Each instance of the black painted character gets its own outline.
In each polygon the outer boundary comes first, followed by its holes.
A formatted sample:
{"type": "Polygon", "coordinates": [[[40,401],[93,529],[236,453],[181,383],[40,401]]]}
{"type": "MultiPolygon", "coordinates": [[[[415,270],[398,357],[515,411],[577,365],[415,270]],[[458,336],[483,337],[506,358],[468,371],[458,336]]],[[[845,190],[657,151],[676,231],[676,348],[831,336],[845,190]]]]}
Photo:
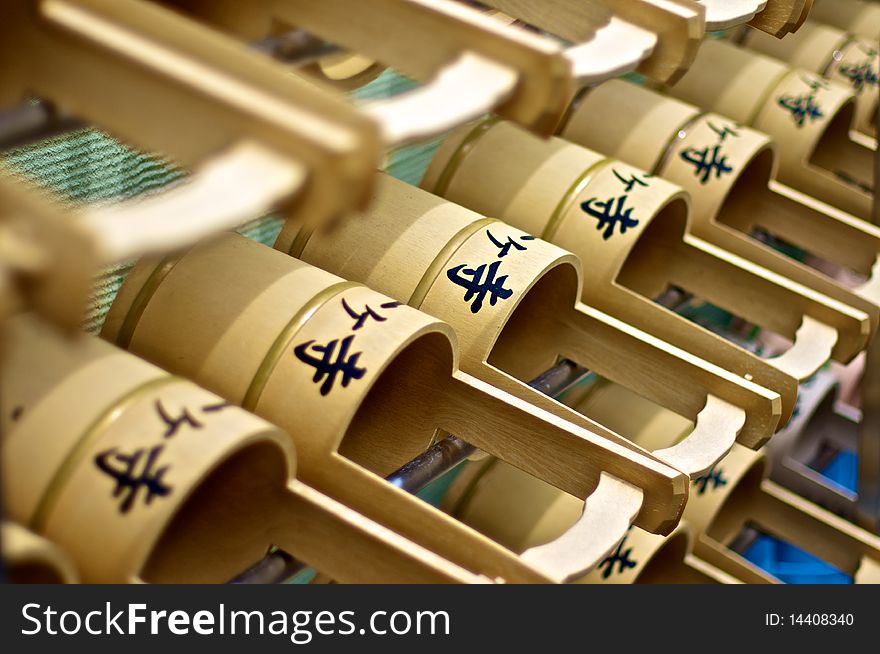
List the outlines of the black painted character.
{"type": "Polygon", "coordinates": [[[630,193],[634,188],[637,185],[647,188],[649,187],[649,183],[644,180],[654,176],[646,173],[642,173],[643,179],[639,179],[638,174],[632,173],[629,179],[622,176],[616,169],[612,169],[612,171],[615,176],[624,186],[626,193],[630,193]]]}
{"type": "MultiPolygon", "coordinates": [[[[168,438],[175,436],[182,427],[187,426],[193,429],[201,429],[204,425],[190,411],[186,406],[177,416],[172,416],[165,407],[160,399],[155,401],[155,409],[157,414],[166,427],[163,437],[168,438]]],[[[215,413],[232,406],[229,402],[221,400],[217,402],[200,407],[201,413],[215,413]]]]}
{"type": "Polygon", "coordinates": [[[732,173],[733,169],[728,163],[727,156],[722,154],[721,149],[721,144],[717,144],[712,147],[708,146],[702,149],[692,148],[688,148],[682,151],[680,156],[686,162],[694,166],[695,170],[695,176],[699,177],[702,185],[707,184],[714,174],[715,179],[720,179],[722,175],[732,173]]]}
{"type": "Polygon", "coordinates": [[[878,49],[860,43],[859,48],[865,55],[866,59],[860,63],[855,64],[843,65],[839,68],[840,74],[850,81],[854,89],[859,93],[867,87],[874,86],[878,86],[878,71],[875,67],[875,62],[878,55],[878,49]]]}
{"type": "Polygon", "coordinates": [[[709,120],[707,124],[711,130],[717,134],[719,138],[719,143],[724,143],[728,136],[739,137],[739,132],[735,130],[741,126],[737,125],[733,126],[726,125],[719,127],[709,120]]]}
{"type": "Polygon", "coordinates": [[[691,483],[696,487],[698,495],[704,495],[711,484],[711,489],[714,490],[727,485],[728,481],[724,476],[723,469],[713,466],[710,470],[700,477],[693,479],[691,483]]]}
{"type": "Polygon", "coordinates": [[[122,498],[119,509],[122,514],[129,512],[134,505],[142,489],[145,493],[144,504],[149,505],[154,498],[169,496],[173,488],[165,483],[164,478],[170,466],[158,466],[158,460],[165,446],[160,444],[151,448],[140,448],[129,454],[120,453],[117,448],[112,448],[97,455],[94,460],[97,467],[105,474],[114,479],[116,483],[112,496],[116,498],[122,498]]]}
{"type": "Polygon", "coordinates": [[[217,402],[210,404],[201,407],[202,412],[207,413],[216,413],[231,407],[235,405],[227,401],[222,400],[217,402]]]}
{"type": "Polygon", "coordinates": [[[199,429],[204,425],[193,417],[188,408],[184,408],[178,416],[174,417],[169,414],[160,400],[156,400],[155,405],[156,412],[166,427],[163,437],[170,438],[177,434],[178,430],[185,425],[189,425],[192,429],[199,429]]]}
{"type": "MultiPolygon", "coordinates": [[[[508,236],[507,241],[503,243],[496,239],[489,230],[486,231],[487,235],[490,241],[499,249],[498,258],[503,258],[510,252],[511,248],[521,251],[526,251],[528,248],[520,243],[518,243],[512,238],[508,236]]],[[[535,240],[534,236],[524,235],[518,240],[525,241],[535,240]]]]}
{"type": "Polygon", "coordinates": [[[602,575],[603,579],[608,579],[614,572],[615,564],[618,568],[616,573],[623,574],[627,569],[631,569],[636,567],[638,563],[630,558],[634,549],[630,547],[624,550],[625,545],[628,538],[628,533],[618,545],[613,553],[601,561],[597,567],[598,570],[603,570],[602,575]]]}
{"type": "Polygon", "coordinates": [[[491,306],[496,306],[498,299],[507,299],[512,296],[513,290],[503,287],[508,277],[507,275],[497,276],[501,261],[497,260],[490,264],[482,264],[474,268],[468,268],[466,264],[461,264],[452,268],[447,271],[447,277],[453,283],[466,289],[464,297],[465,302],[472,302],[470,309],[473,314],[479,313],[488,294],[491,306]]]}
{"type": "Polygon", "coordinates": [[[632,217],[633,207],[626,208],[625,205],[628,195],[623,195],[616,198],[612,198],[600,203],[597,198],[592,198],[580,204],[582,211],[598,220],[597,231],[604,230],[603,240],[608,240],[615,234],[615,229],[619,227],[619,233],[624,234],[628,229],[639,225],[639,220],[632,217]]]}
{"type": "Polygon", "coordinates": [[[315,345],[314,339],[294,347],[294,354],[301,361],[315,368],[315,373],[312,380],[315,384],[323,381],[320,389],[321,396],[326,396],[332,390],[338,375],[342,376],[341,385],[346,388],[352,380],[361,379],[367,371],[363,368],[359,368],[357,364],[362,352],[348,355],[355,335],[350,335],[343,339],[333,339],[325,345],[315,345]],[[320,358],[309,353],[310,347],[312,351],[321,354],[320,358]]]}
{"type": "Polygon", "coordinates": [[[798,95],[783,95],[778,100],[778,105],[790,112],[793,119],[798,127],[802,128],[808,120],[814,122],[824,117],[825,115],[816,99],[815,94],[820,90],[826,90],[831,87],[826,80],[801,76],[801,80],[811,91],[798,95]]]}
{"type": "MultiPolygon", "coordinates": [[[[368,318],[372,318],[378,322],[385,322],[387,318],[379,314],[368,305],[365,305],[365,310],[359,314],[352,308],[343,297],[342,304],[344,309],[355,322],[351,331],[356,331],[362,328],[368,318]]],[[[401,303],[396,301],[391,301],[380,304],[380,309],[391,309],[401,306],[401,303]]]]}
{"type": "Polygon", "coordinates": [[[790,112],[795,122],[798,127],[803,127],[807,120],[813,122],[825,117],[813,94],[802,94],[798,96],[783,96],[779,98],[778,104],[790,112]]]}

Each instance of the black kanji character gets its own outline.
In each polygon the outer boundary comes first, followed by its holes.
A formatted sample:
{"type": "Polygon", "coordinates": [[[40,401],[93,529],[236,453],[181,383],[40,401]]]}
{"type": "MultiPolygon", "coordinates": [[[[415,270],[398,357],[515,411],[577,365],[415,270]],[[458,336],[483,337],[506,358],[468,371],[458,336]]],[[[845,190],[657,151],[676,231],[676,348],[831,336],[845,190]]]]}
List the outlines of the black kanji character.
{"type": "Polygon", "coordinates": [[[858,94],[866,87],[871,86],[878,86],[878,73],[874,66],[874,61],[877,57],[878,51],[872,48],[865,49],[864,46],[859,46],[866,55],[867,59],[860,63],[842,65],[839,69],[840,74],[849,81],[858,94]]]}
{"type": "Polygon", "coordinates": [[[816,101],[814,95],[811,93],[797,96],[783,96],[778,99],[778,105],[789,111],[798,128],[803,127],[807,120],[811,122],[821,119],[825,115],[816,101]]]}
{"type": "Polygon", "coordinates": [[[631,559],[633,548],[623,549],[628,538],[628,533],[618,545],[614,552],[599,563],[596,569],[603,570],[602,577],[607,580],[613,573],[615,564],[618,566],[617,574],[622,574],[628,569],[637,567],[637,562],[631,559]]]}
{"type": "Polygon", "coordinates": [[[805,85],[814,93],[820,90],[827,90],[831,87],[829,81],[822,78],[814,77],[809,77],[801,75],[800,78],[805,85]]]}
{"type": "MultiPolygon", "coordinates": [[[[378,322],[383,322],[388,319],[380,315],[368,305],[365,305],[365,310],[360,313],[357,312],[349,306],[347,302],[343,297],[342,302],[343,307],[350,317],[355,320],[354,326],[352,327],[352,331],[357,331],[363,327],[367,319],[371,317],[378,322]]],[[[389,309],[401,306],[401,303],[396,301],[388,301],[379,306],[383,309],[389,309]]]]}
{"type": "MultiPolygon", "coordinates": [[[[521,251],[526,251],[527,247],[517,242],[512,238],[508,236],[507,242],[503,243],[499,241],[487,230],[487,235],[490,241],[499,249],[498,258],[503,258],[508,254],[511,248],[521,251]]],[[[519,238],[523,241],[535,240],[535,237],[527,235],[519,238]]]]}
{"type": "Polygon", "coordinates": [[[512,296],[513,291],[504,287],[508,275],[496,277],[501,261],[497,260],[490,264],[482,264],[474,268],[467,268],[464,263],[447,270],[447,278],[457,285],[467,289],[464,298],[465,303],[473,301],[470,308],[472,313],[478,313],[481,309],[486,296],[489,295],[489,301],[492,306],[496,305],[498,299],[507,299],[512,296]]]}
{"type": "Polygon", "coordinates": [[[207,413],[211,413],[218,412],[223,410],[234,406],[233,404],[227,401],[221,401],[215,403],[209,404],[201,407],[202,412],[207,413]]]}
{"type": "Polygon", "coordinates": [[[165,409],[160,400],[156,400],[155,404],[155,408],[160,418],[166,425],[166,430],[162,437],[167,438],[172,438],[185,423],[195,429],[199,429],[204,425],[193,417],[187,408],[184,408],[181,414],[176,417],[170,416],[165,409]]]}
{"type": "Polygon", "coordinates": [[[320,390],[321,396],[326,396],[332,390],[338,375],[342,374],[341,385],[346,388],[352,380],[362,379],[367,371],[363,368],[359,368],[357,364],[362,352],[358,352],[349,356],[349,350],[355,336],[351,334],[342,340],[336,339],[332,340],[325,345],[313,345],[316,341],[312,340],[294,347],[294,354],[298,359],[315,368],[315,373],[312,380],[315,384],[323,380],[320,390]],[[322,354],[320,358],[313,356],[309,353],[309,347],[315,352],[322,354]]]}
{"type": "Polygon", "coordinates": [[[620,234],[624,234],[628,228],[639,226],[639,220],[632,218],[633,208],[624,208],[628,195],[616,197],[600,203],[596,197],[590,199],[580,205],[581,209],[598,220],[597,231],[605,230],[602,239],[607,240],[614,235],[616,226],[620,228],[620,234]]]}
{"type": "Polygon", "coordinates": [[[717,143],[714,147],[710,148],[708,146],[700,150],[693,148],[688,148],[681,152],[681,159],[695,167],[695,176],[699,177],[702,185],[705,185],[712,177],[714,172],[715,179],[720,179],[722,175],[732,173],[733,169],[728,163],[727,157],[721,153],[721,145],[717,143]]]}
{"type": "Polygon", "coordinates": [[[158,459],[164,448],[163,444],[150,448],[139,448],[129,455],[118,452],[116,447],[97,454],[94,460],[98,468],[116,481],[112,496],[116,498],[123,496],[119,509],[121,513],[128,513],[133,506],[141,489],[145,490],[144,504],[149,505],[155,497],[169,496],[173,488],[164,483],[164,477],[170,466],[157,467],[158,459]]]}
{"type": "MultiPolygon", "coordinates": [[[[611,169],[616,178],[624,185],[626,193],[630,193],[636,184],[645,187],[649,187],[648,183],[639,179],[637,174],[631,174],[629,179],[624,178],[621,174],[616,171],[616,169],[611,169]]],[[[652,175],[646,174],[642,174],[645,179],[652,177],[652,175]]]]}
{"type": "Polygon", "coordinates": [[[692,484],[697,488],[698,495],[704,495],[710,484],[713,490],[727,485],[728,481],[723,475],[723,469],[713,466],[707,473],[697,478],[692,480],[692,484]]]}
{"type": "Polygon", "coordinates": [[[711,122],[707,122],[709,128],[719,136],[719,142],[724,142],[728,136],[739,137],[739,133],[732,127],[728,126],[717,127],[711,122]]]}

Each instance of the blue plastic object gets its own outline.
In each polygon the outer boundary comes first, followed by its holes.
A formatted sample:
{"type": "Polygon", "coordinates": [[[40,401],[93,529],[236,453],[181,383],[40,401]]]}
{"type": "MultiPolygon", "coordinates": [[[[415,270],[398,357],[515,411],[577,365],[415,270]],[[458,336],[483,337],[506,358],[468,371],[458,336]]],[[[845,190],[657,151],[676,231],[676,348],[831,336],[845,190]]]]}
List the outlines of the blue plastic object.
{"type": "Polygon", "coordinates": [[[842,450],[824,469],[819,471],[830,480],[852,492],[856,492],[857,488],[857,457],[856,453],[846,450],[842,450]]]}
{"type": "Polygon", "coordinates": [[[754,542],[744,554],[745,558],[785,583],[794,584],[853,584],[852,578],[827,563],[796,547],[770,536],[762,535],[754,542]]]}
{"type": "MultiPolygon", "coordinates": [[[[786,583],[797,584],[853,584],[852,578],[825,562],[783,541],[766,535],[761,535],[744,554],[745,558],[786,583]]],[[[857,476],[857,455],[850,451],[841,451],[821,473],[832,481],[855,492],[857,476]]]]}

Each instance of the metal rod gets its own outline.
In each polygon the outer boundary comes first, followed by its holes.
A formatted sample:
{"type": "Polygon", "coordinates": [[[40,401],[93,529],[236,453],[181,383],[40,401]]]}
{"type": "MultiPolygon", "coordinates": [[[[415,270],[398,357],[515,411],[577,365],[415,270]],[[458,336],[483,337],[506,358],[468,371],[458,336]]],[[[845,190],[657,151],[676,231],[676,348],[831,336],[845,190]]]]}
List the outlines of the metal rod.
{"type": "Polygon", "coordinates": [[[0,110],[0,150],[8,150],[20,147],[60,135],[73,132],[87,127],[86,123],[67,115],[61,114],[50,104],[42,101],[30,100],[20,105],[0,110]]]}
{"type": "Polygon", "coordinates": [[[305,30],[297,29],[279,35],[267,37],[250,44],[253,49],[268,55],[282,63],[299,66],[303,66],[328,55],[334,54],[340,51],[340,47],[314,36],[305,30]]]}
{"type": "Polygon", "coordinates": [[[453,434],[436,443],[426,451],[402,466],[386,478],[388,482],[410,493],[416,493],[475,453],[478,449],[453,434]]]}
{"type": "Polygon", "coordinates": [[[731,542],[726,546],[732,551],[742,556],[746,553],[763,534],[751,524],[747,523],[731,542]]]}
{"type": "Polygon", "coordinates": [[[276,550],[265,556],[262,560],[233,579],[228,583],[235,584],[269,584],[280,583],[288,580],[306,568],[305,564],[301,563],[282,550],[276,550]]]}
{"type": "MultiPolygon", "coordinates": [[[[388,482],[412,494],[417,493],[475,453],[477,448],[454,435],[449,435],[386,477],[388,482]]],[[[229,583],[285,583],[306,566],[283,551],[276,550],[234,579],[229,583]]],[[[530,382],[529,386],[551,397],[563,392],[589,372],[585,369],[568,360],[562,360],[530,382]]]]}
{"type": "Polygon", "coordinates": [[[675,312],[678,312],[685,308],[688,303],[695,298],[692,294],[678,287],[671,286],[654,299],[656,303],[675,312]]]}
{"type": "MultiPolygon", "coordinates": [[[[426,451],[386,477],[387,481],[411,493],[415,494],[475,453],[477,449],[453,434],[436,443],[426,451]]],[[[528,383],[529,386],[549,396],[553,396],[563,391],[574,381],[585,374],[586,370],[567,360],[563,360],[528,383]]]]}

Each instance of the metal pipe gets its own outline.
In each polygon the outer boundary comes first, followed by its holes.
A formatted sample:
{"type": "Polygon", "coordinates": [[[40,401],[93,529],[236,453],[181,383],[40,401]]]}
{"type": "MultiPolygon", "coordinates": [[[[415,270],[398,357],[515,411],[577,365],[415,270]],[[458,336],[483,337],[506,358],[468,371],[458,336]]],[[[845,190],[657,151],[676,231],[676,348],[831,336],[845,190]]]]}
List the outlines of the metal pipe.
{"type": "Polygon", "coordinates": [[[18,106],[0,109],[0,152],[20,147],[64,134],[73,132],[87,127],[86,123],[67,115],[59,113],[51,104],[37,100],[30,100],[18,106]]]}
{"type": "MultiPolygon", "coordinates": [[[[411,493],[415,494],[475,453],[478,449],[454,435],[450,435],[437,443],[426,451],[386,477],[387,481],[411,493]]],[[[572,382],[585,374],[586,370],[567,360],[563,360],[528,383],[529,386],[551,397],[560,393],[570,386],[572,382]]]]}
{"type": "Polygon", "coordinates": [[[297,29],[279,35],[267,37],[250,44],[253,49],[268,55],[279,62],[291,65],[302,66],[313,62],[325,56],[339,52],[339,47],[314,36],[305,30],[297,29]]]}
{"type": "Polygon", "coordinates": [[[305,564],[299,562],[282,550],[276,550],[265,556],[262,560],[233,579],[228,583],[235,584],[268,584],[281,583],[288,580],[306,568],[305,564]]]}
{"type": "MultiPolygon", "coordinates": [[[[386,477],[388,482],[412,494],[417,493],[477,452],[477,448],[454,435],[449,435],[386,477]]],[[[277,549],[229,583],[285,583],[302,570],[305,566],[283,551],[277,549]]],[[[559,395],[589,371],[568,360],[563,360],[528,383],[530,387],[550,396],[559,395]]]]}

